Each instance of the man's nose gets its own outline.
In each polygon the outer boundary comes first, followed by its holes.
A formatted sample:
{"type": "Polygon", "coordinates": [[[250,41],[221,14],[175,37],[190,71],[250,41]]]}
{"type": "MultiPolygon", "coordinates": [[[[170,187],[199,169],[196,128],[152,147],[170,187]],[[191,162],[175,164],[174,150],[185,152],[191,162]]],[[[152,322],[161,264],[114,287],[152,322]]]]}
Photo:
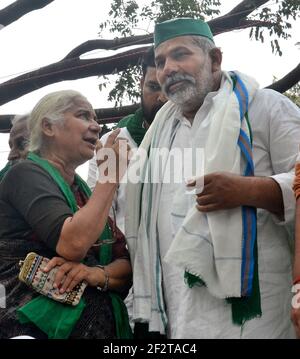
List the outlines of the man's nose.
{"type": "Polygon", "coordinates": [[[167,58],[164,65],[163,72],[164,76],[168,77],[169,76],[173,74],[178,72],[178,66],[177,62],[170,58],[167,58]]]}
{"type": "Polygon", "coordinates": [[[163,103],[167,102],[168,99],[163,92],[160,92],[157,100],[159,101],[157,102],[163,103]]]}

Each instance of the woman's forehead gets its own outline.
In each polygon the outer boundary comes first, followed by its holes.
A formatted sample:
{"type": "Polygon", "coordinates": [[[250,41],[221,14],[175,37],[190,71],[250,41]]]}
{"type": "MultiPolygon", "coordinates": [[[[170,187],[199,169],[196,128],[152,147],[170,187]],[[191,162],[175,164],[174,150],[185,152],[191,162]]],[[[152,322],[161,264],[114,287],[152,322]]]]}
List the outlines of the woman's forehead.
{"type": "Polygon", "coordinates": [[[71,111],[86,110],[90,112],[94,113],[94,110],[92,106],[87,100],[81,99],[77,99],[74,104],[71,108],[71,111]]]}

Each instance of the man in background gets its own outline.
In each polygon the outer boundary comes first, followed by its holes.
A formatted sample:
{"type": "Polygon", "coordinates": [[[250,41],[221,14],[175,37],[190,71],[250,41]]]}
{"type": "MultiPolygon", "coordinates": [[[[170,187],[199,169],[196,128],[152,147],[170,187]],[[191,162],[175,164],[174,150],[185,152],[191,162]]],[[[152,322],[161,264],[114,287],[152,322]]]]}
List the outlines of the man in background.
{"type": "Polygon", "coordinates": [[[29,138],[29,132],[27,126],[28,115],[24,115],[20,116],[15,116],[12,121],[12,127],[10,132],[9,141],[10,152],[9,152],[7,165],[0,171],[0,182],[4,176],[11,166],[21,159],[26,158],[27,152],[27,146],[29,138]]]}

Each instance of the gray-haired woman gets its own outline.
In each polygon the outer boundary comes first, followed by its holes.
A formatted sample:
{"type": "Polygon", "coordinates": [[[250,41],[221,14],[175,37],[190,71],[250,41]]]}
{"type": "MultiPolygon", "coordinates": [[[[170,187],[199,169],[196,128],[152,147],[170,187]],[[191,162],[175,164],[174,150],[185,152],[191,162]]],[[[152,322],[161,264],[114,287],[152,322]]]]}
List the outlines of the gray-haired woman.
{"type": "MultiPolygon", "coordinates": [[[[117,240],[105,254],[102,246],[93,246],[103,231],[110,233],[108,214],[117,184],[117,178],[115,183],[102,181],[97,184],[92,194],[84,182],[75,172],[76,168],[91,158],[95,151],[100,129],[95,119],[95,113],[90,103],[80,93],[71,90],[52,93],[42,98],[32,111],[29,122],[30,138],[28,159],[12,167],[6,175],[0,185],[0,283],[6,294],[6,307],[0,309],[0,338],[7,338],[19,335],[28,335],[38,338],[110,338],[130,336],[122,302],[115,292],[123,293],[127,290],[131,280],[131,268],[124,238],[118,231],[117,240]],[[18,280],[18,262],[26,256],[30,251],[52,259],[45,270],[60,266],[54,281],[61,293],[71,291],[80,281],[84,280],[89,284],[83,295],[84,305],[73,308],[39,295],[18,280]],[[124,317],[117,316],[113,310],[117,309],[124,317]]],[[[115,164],[118,165],[118,130],[111,135],[106,147],[115,153],[115,164]]]]}

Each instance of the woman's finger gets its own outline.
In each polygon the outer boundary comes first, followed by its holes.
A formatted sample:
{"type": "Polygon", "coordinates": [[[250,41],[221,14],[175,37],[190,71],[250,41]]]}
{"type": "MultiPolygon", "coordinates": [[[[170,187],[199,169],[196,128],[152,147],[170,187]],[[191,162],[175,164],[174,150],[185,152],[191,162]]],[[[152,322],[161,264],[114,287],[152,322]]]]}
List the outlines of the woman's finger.
{"type": "Polygon", "coordinates": [[[72,291],[76,286],[77,285],[85,279],[86,275],[85,271],[79,271],[73,278],[69,285],[68,286],[66,290],[68,292],[72,291]]]}
{"type": "Polygon", "coordinates": [[[112,132],[108,137],[104,147],[112,147],[113,145],[116,141],[117,137],[119,134],[121,129],[119,128],[118,128],[113,131],[112,132]]]}
{"type": "Polygon", "coordinates": [[[71,262],[67,262],[60,266],[55,276],[54,283],[54,287],[56,288],[60,288],[62,285],[68,272],[72,269],[72,264],[71,262]]]}
{"type": "Polygon", "coordinates": [[[47,264],[43,270],[44,272],[48,272],[53,268],[57,266],[60,266],[66,262],[66,260],[64,258],[60,257],[53,257],[47,264]]]}
{"type": "Polygon", "coordinates": [[[79,283],[77,282],[76,284],[76,282],[76,278],[78,278],[78,276],[81,270],[80,266],[74,266],[67,274],[62,285],[60,289],[60,293],[64,293],[65,291],[69,291],[77,284],[79,283]],[[75,283],[75,284],[71,285],[71,283],[75,283]]]}

